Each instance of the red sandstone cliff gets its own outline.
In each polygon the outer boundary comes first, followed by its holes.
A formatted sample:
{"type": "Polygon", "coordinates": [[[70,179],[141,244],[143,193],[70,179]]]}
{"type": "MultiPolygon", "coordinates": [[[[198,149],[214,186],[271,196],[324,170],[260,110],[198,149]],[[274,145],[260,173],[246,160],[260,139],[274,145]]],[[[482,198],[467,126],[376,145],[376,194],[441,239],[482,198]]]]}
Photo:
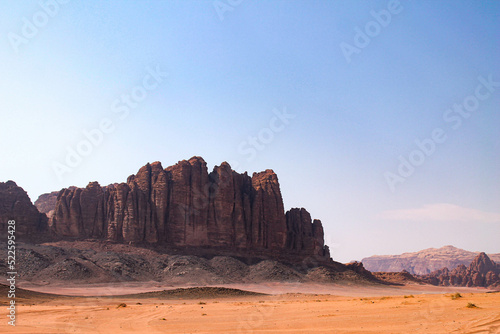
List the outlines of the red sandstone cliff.
{"type": "Polygon", "coordinates": [[[8,181],[4,183],[0,181],[0,234],[2,235],[7,233],[7,225],[9,220],[15,220],[15,233],[16,239],[21,238],[24,242],[31,238],[35,238],[43,234],[47,231],[47,218],[44,213],[40,213],[32,203],[26,192],[13,181],[8,181]]]}
{"type": "Polygon", "coordinates": [[[176,249],[193,248],[219,249],[245,255],[258,254],[274,257],[281,256],[294,256],[298,259],[310,257],[326,260],[330,258],[328,248],[324,245],[323,228],[319,219],[312,222],[309,213],[304,209],[293,209],[285,214],[277,175],[271,169],[251,176],[237,173],[225,162],[208,173],[205,161],[200,157],[194,157],[164,169],[159,161],[145,166],[123,183],[102,187],[96,182],[91,182],[85,189],[77,188],[64,189],[59,192],[52,217],[49,222],[50,230],[59,238],[96,239],[123,242],[154,244],[176,249]]]}

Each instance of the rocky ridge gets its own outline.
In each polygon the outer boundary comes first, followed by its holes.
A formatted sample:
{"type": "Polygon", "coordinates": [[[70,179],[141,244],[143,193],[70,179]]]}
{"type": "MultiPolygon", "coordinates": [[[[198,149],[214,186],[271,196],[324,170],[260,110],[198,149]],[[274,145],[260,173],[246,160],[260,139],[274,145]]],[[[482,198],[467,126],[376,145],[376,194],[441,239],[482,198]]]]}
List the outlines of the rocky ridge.
{"type": "MultiPolygon", "coordinates": [[[[195,255],[214,254],[258,256],[291,261],[300,261],[311,257],[320,262],[331,262],[328,247],[324,245],[324,234],[321,221],[312,219],[305,209],[292,209],[285,213],[277,175],[270,169],[250,176],[233,171],[228,163],[224,162],[209,173],[205,161],[200,157],[193,157],[163,169],[160,162],[148,163],[123,183],[102,186],[96,182],[91,182],[84,188],[69,187],[60,191],[42,195],[36,202],[36,206],[49,216],[48,225],[38,224],[37,231],[44,230],[51,240],[94,240],[152,246],[167,250],[173,250],[195,255]]],[[[32,206],[24,211],[43,216],[32,204],[24,191],[26,206],[32,206]]],[[[33,216],[19,221],[29,221],[33,224],[33,216]]]]}
{"type": "MultiPolygon", "coordinates": [[[[378,255],[365,258],[361,261],[367,269],[373,272],[399,272],[405,270],[414,275],[424,275],[445,267],[451,270],[461,265],[468,266],[480,252],[471,252],[451,246],[445,246],[440,248],[431,248],[416,252],[410,253],[404,253],[400,255],[378,255]]],[[[488,254],[495,261],[500,263],[500,254],[488,254]]]]}
{"type": "Polygon", "coordinates": [[[483,252],[476,256],[476,257],[468,267],[461,265],[452,270],[445,268],[441,269],[420,277],[423,281],[434,285],[447,286],[483,287],[499,289],[500,287],[500,265],[491,260],[484,252],[483,252]]]}

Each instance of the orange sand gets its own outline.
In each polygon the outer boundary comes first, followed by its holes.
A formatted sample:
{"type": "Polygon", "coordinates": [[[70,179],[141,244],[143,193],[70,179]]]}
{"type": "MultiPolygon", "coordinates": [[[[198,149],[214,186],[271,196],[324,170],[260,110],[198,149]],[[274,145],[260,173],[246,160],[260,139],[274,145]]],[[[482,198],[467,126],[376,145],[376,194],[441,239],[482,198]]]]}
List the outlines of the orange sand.
{"type": "MultiPolygon", "coordinates": [[[[0,333],[217,333],[420,333],[500,333],[500,293],[485,293],[480,290],[451,288],[447,289],[424,286],[413,286],[394,288],[347,287],[337,287],[344,295],[296,294],[292,293],[263,296],[176,300],[82,297],[61,298],[50,301],[31,299],[23,305],[18,305],[16,327],[7,326],[6,306],[1,306],[0,333]],[[462,298],[451,300],[450,293],[461,290],[462,298]],[[467,303],[474,303],[479,308],[466,308],[467,303]],[[408,292],[413,292],[413,296],[403,297],[408,292]],[[116,308],[121,303],[126,303],[126,307],[116,308]]],[[[277,284],[273,289],[263,286],[259,289],[285,292],[300,288],[277,284]]],[[[255,291],[260,290],[255,287],[246,289],[255,291]]],[[[315,286],[304,289],[310,291],[315,286]]],[[[3,296],[0,301],[5,302],[3,296]]]]}

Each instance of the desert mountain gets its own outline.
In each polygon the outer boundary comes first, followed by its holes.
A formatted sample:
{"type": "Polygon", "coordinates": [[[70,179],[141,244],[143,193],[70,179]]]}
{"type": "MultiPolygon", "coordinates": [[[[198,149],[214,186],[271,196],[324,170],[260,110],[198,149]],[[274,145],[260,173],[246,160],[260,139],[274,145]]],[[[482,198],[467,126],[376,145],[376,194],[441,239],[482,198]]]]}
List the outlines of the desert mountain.
{"type": "MultiPolygon", "coordinates": [[[[439,248],[431,248],[416,252],[410,253],[404,253],[400,255],[377,255],[369,257],[363,259],[362,262],[366,269],[373,272],[398,272],[405,270],[412,274],[420,275],[424,275],[446,267],[451,270],[461,265],[468,266],[480,252],[471,252],[451,246],[446,246],[439,248]]],[[[489,256],[495,261],[500,263],[500,254],[490,254],[489,256]]]]}
{"type": "Polygon", "coordinates": [[[90,239],[120,243],[144,245],[196,255],[215,254],[254,256],[291,261],[310,259],[321,262],[331,262],[328,247],[324,245],[324,232],[320,220],[312,220],[310,214],[304,209],[292,209],[285,213],[277,175],[270,169],[250,176],[233,171],[228,163],[224,162],[209,173],[205,161],[200,157],[194,157],[164,169],[160,162],[148,163],[134,175],[129,176],[126,182],[102,187],[96,182],[90,182],[86,188],[69,187],[58,192],[42,195],[36,202],[38,208],[49,215],[48,226],[42,224],[46,214],[40,214],[23,190],[11,182],[2,185],[1,192],[3,209],[0,213],[0,223],[4,224],[13,217],[17,217],[18,225],[28,232],[36,232],[41,236],[44,229],[50,241],[90,239]]]}
{"type": "Polygon", "coordinates": [[[452,270],[445,268],[433,272],[422,277],[423,280],[434,285],[451,286],[465,286],[470,287],[474,286],[494,288],[500,288],[500,265],[494,262],[484,253],[479,253],[468,267],[461,265],[452,270]]]}
{"type": "Polygon", "coordinates": [[[464,251],[451,246],[395,256],[376,256],[345,265],[333,261],[324,242],[324,234],[321,221],[313,220],[305,208],[293,208],[285,212],[277,175],[271,169],[251,175],[236,173],[226,162],[208,172],[205,161],[200,157],[194,157],[164,169],[159,161],[145,165],[134,175],[129,176],[126,182],[102,186],[96,182],[91,182],[84,188],[71,187],[40,196],[34,206],[24,190],[11,181],[0,184],[0,234],[6,234],[8,220],[16,220],[16,237],[22,278],[26,280],[75,280],[99,282],[127,280],[153,280],[184,284],[189,283],[210,284],[220,282],[303,281],[332,282],[340,280],[382,282],[420,282],[409,273],[433,273],[423,278],[429,284],[444,285],[498,287],[500,271],[498,266],[487,255],[464,251]],[[364,268],[363,262],[370,271],[409,271],[394,275],[383,273],[374,275],[364,268]],[[442,267],[456,268],[451,270],[442,267]]]}

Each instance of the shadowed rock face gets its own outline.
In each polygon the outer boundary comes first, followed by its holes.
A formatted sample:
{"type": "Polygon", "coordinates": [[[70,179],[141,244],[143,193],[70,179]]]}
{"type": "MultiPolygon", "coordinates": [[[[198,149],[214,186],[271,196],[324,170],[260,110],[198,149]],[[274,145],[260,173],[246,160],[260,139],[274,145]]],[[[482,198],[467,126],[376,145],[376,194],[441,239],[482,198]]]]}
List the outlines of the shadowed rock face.
{"type": "Polygon", "coordinates": [[[324,231],[320,220],[314,220],[311,224],[311,215],[303,208],[299,209],[295,207],[286,213],[287,233],[286,244],[286,248],[294,251],[300,253],[316,254],[324,256],[330,256],[328,247],[324,245],[324,231]]]}
{"type": "Polygon", "coordinates": [[[33,205],[27,193],[13,181],[4,182],[0,182],[0,234],[5,235],[7,232],[7,225],[9,220],[15,220],[15,232],[16,238],[21,237],[25,242],[27,237],[28,238],[39,236],[47,231],[47,217],[43,214],[39,212],[37,208],[33,205]]]}
{"type": "Polygon", "coordinates": [[[277,175],[271,169],[251,176],[237,173],[225,162],[208,173],[205,161],[200,157],[194,157],[164,169],[159,161],[145,166],[123,183],[102,187],[96,182],[92,182],[85,188],[71,188],[61,190],[58,195],[53,214],[49,221],[50,229],[60,238],[84,239],[88,238],[128,243],[140,243],[155,244],[178,249],[195,247],[228,250],[245,255],[257,253],[273,257],[277,255],[294,255],[299,258],[312,257],[325,260],[330,260],[328,248],[324,246],[323,228],[319,219],[312,222],[309,213],[304,209],[293,209],[285,214],[277,175]]]}

